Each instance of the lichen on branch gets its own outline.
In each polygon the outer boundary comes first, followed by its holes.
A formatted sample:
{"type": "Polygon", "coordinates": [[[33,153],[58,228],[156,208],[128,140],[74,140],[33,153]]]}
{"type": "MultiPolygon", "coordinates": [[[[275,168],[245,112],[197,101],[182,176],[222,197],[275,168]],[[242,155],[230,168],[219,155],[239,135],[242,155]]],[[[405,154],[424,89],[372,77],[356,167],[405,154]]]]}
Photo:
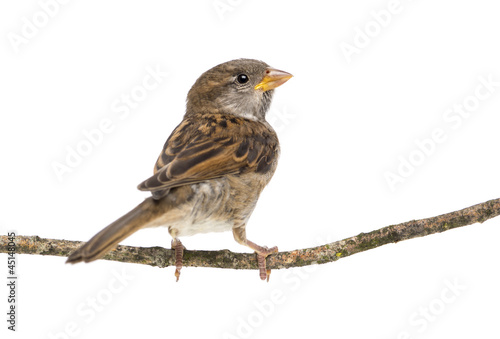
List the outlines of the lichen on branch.
{"type": "MultiPolygon", "coordinates": [[[[443,232],[456,228],[482,222],[500,215],[500,199],[495,199],[456,211],[430,218],[409,221],[404,223],[389,226],[316,247],[276,253],[271,255],[267,258],[267,267],[271,269],[287,268],[332,262],[342,258],[387,244],[443,232]]],[[[241,253],[235,253],[228,250],[210,251],[197,251],[184,250],[183,265],[193,267],[208,267],[238,269],[257,269],[257,262],[255,254],[241,253]]],[[[145,248],[120,245],[102,258],[102,259],[124,262],[142,264],[161,267],[175,266],[174,250],[158,247],[145,248]]],[[[66,257],[84,242],[52,239],[44,239],[37,236],[15,236],[16,254],[50,255],[66,257]]],[[[0,253],[8,253],[9,244],[8,236],[2,235],[0,239],[0,253]]]]}

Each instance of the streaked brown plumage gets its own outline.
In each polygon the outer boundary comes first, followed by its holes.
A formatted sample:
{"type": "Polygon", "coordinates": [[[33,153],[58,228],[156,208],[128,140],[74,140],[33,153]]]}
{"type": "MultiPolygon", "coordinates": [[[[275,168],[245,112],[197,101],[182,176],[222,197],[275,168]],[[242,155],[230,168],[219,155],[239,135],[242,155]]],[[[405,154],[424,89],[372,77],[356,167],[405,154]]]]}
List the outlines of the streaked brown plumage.
{"type": "Polygon", "coordinates": [[[89,262],[100,258],[115,247],[119,242],[141,228],[149,227],[166,226],[173,238],[172,246],[176,251],[176,275],[178,279],[182,265],[182,245],[178,238],[199,233],[232,230],[236,241],[257,251],[261,278],[265,280],[269,273],[265,268],[265,256],[277,251],[276,246],[270,249],[257,245],[246,238],[245,227],[262,190],[270,180],[275,171],[279,154],[279,143],[275,132],[265,119],[265,115],[270,105],[274,89],[292,77],[289,73],[273,69],[263,62],[250,59],[238,59],[219,65],[201,75],[188,93],[186,113],[183,120],[174,130],[166,142],[154,168],[154,175],[137,186],[140,190],[151,191],[152,195],[134,209],[98,233],[87,243],[70,255],[67,263],[89,262]]]}

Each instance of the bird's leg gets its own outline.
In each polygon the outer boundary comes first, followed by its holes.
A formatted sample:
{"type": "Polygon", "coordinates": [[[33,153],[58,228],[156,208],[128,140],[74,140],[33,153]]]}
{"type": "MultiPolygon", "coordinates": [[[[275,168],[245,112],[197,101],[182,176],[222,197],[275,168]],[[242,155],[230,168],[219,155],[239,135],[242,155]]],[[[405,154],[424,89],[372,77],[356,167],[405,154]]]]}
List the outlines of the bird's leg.
{"type": "Polygon", "coordinates": [[[256,252],[258,264],[259,272],[261,280],[265,280],[269,281],[271,270],[266,268],[266,257],[273,253],[277,253],[278,249],[276,246],[269,248],[265,246],[260,246],[249,240],[246,237],[245,225],[233,228],[233,235],[236,241],[241,244],[246,246],[252,249],[256,252]]]}
{"type": "Polygon", "coordinates": [[[182,267],[182,263],[184,247],[179,239],[175,238],[174,238],[171,243],[172,250],[173,248],[175,252],[175,263],[176,269],[175,273],[176,279],[176,283],[179,279],[180,273],[180,271],[182,267]]]}

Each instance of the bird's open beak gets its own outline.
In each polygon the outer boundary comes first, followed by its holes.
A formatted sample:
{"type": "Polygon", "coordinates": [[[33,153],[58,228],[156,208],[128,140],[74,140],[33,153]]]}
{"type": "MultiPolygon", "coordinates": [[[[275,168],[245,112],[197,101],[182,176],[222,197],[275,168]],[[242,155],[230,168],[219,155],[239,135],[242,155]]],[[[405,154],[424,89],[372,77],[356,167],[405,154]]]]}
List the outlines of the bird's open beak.
{"type": "Polygon", "coordinates": [[[253,88],[256,90],[269,91],[267,90],[273,89],[281,85],[294,76],[289,73],[279,70],[273,68],[269,68],[266,70],[266,74],[263,78],[260,83],[259,83],[253,88]]]}

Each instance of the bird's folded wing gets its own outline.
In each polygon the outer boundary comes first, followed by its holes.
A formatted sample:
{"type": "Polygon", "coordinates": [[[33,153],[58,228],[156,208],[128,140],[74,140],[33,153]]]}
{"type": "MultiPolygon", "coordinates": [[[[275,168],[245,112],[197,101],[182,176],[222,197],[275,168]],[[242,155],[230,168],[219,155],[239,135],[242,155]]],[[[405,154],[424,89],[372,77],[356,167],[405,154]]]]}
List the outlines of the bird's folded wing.
{"type": "MultiPolygon", "coordinates": [[[[165,145],[164,150],[157,163],[165,162],[164,166],[159,168],[154,175],[143,182],[138,186],[139,190],[156,192],[165,191],[171,188],[188,184],[196,183],[230,174],[244,173],[251,171],[265,173],[270,167],[277,154],[277,139],[266,133],[259,133],[259,127],[251,133],[228,133],[228,125],[224,129],[224,133],[217,133],[217,130],[213,130],[209,133],[196,133],[196,136],[182,143],[184,133],[179,133],[176,138],[176,131],[183,125],[181,124],[173,133],[165,145]]],[[[239,128],[235,123],[233,128],[239,128]]],[[[192,136],[192,133],[186,133],[192,136]]]]}

